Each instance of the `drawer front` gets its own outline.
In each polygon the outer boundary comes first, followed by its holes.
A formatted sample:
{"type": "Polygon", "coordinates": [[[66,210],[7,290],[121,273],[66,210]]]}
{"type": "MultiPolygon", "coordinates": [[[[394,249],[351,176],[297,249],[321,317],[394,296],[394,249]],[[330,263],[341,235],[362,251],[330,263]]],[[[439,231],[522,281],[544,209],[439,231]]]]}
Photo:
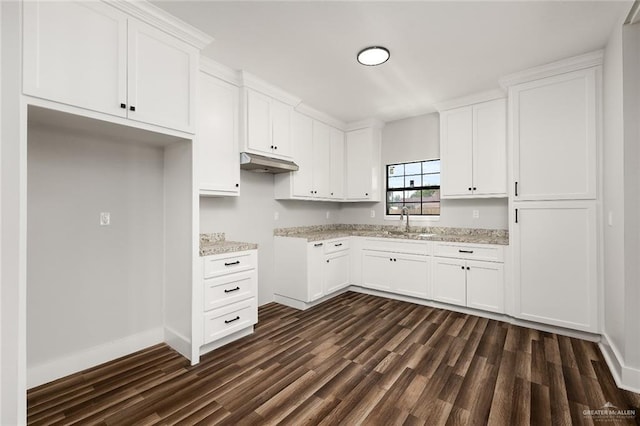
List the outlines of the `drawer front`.
{"type": "Polygon", "coordinates": [[[243,329],[257,323],[257,306],[255,297],[247,300],[207,312],[204,316],[204,343],[206,344],[243,329]]]}
{"type": "Polygon", "coordinates": [[[255,269],[257,262],[257,255],[255,250],[247,251],[209,256],[204,257],[204,278],[208,278],[223,275],[255,269]]]}
{"type": "Polygon", "coordinates": [[[434,248],[434,255],[442,257],[451,257],[460,259],[479,260],[502,262],[504,261],[504,249],[502,246],[482,244],[470,244],[456,243],[436,242],[434,248]]]}
{"type": "Polygon", "coordinates": [[[350,249],[349,248],[349,239],[342,239],[338,240],[324,241],[324,250],[325,254],[328,254],[346,250],[350,249]]]}
{"type": "Polygon", "coordinates": [[[366,239],[363,244],[363,249],[370,250],[383,251],[401,253],[424,255],[430,255],[432,250],[431,245],[432,243],[427,241],[403,240],[385,239],[366,239]]]}
{"type": "Polygon", "coordinates": [[[257,274],[255,270],[242,272],[215,278],[205,279],[203,283],[204,287],[203,302],[203,310],[207,311],[229,305],[249,298],[256,297],[257,289],[257,274]]]}

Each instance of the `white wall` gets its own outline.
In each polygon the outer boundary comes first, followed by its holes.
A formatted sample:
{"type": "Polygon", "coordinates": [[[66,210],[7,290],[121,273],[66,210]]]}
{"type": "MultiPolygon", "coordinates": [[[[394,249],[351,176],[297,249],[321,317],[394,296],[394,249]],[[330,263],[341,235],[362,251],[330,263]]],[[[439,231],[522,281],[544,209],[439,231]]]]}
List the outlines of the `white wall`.
{"type": "MultiPolygon", "coordinates": [[[[387,123],[382,131],[382,163],[383,183],[387,164],[439,158],[439,113],[433,113],[387,123]]],[[[498,229],[507,229],[508,225],[507,208],[507,198],[502,199],[442,200],[440,221],[420,222],[427,226],[460,227],[498,229]],[[479,211],[479,218],[473,219],[472,214],[474,209],[479,211]]],[[[395,224],[397,220],[384,220],[385,202],[365,203],[344,204],[341,219],[343,223],[384,224],[395,224]],[[371,218],[371,210],[375,211],[375,218],[371,218]]]]}
{"type": "Polygon", "coordinates": [[[640,210],[640,121],[640,83],[637,77],[640,72],[640,24],[623,26],[621,22],[613,31],[606,47],[603,69],[604,94],[603,98],[604,146],[603,150],[604,272],[604,322],[603,327],[609,346],[604,347],[605,351],[614,361],[610,366],[621,386],[636,392],[640,390],[640,287],[640,210]]]}
{"type": "Polygon", "coordinates": [[[640,73],[640,22],[633,25],[626,25],[623,30],[623,70],[624,100],[623,104],[624,128],[624,230],[625,237],[624,246],[625,266],[624,270],[625,278],[625,333],[626,343],[624,352],[626,366],[633,371],[635,389],[640,391],[640,308],[640,261],[640,193],[640,127],[640,82],[637,77],[640,73]]]}
{"type": "Polygon", "coordinates": [[[25,297],[25,259],[23,255],[25,244],[25,220],[23,215],[26,204],[24,174],[25,152],[22,145],[21,127],[25,112],[20,103],[21,89],[20,79],[21,2],[0,2],[2,17],[0,27],[2,47],[1,54],[2,73],[1,78],[2,92],[1,101],[2,125],[0,130],[1,170],[1,188],[0,193],[2,210],[1,273],[0,300],[2,304],[0,323],[0,354],[2,380],[0,384],[0,424],[13,425],[26,423],[25,338],[25,319],[24,315],[25,297]]]}
{"type": "Polygon", "coordinates": [[[273,250],[274,250],[273,229],[287,227],[317,225],[333,223],[341,223],[339,217],[341,208],[339,203],[307,201],[274,201],[274,175],[247,171],[241,171],[241,197],[218,198],[200,197],[200,233],[225,232],[228,240],[252,242],[258,244],[259,268],[259,305],[272,302],[275,276],[273,250]],[[278,212],[279,220],[274,220],[274,212],[278,212]],[[325,218],[328,211],[330,215],[329,219],[325,218]]]}
{"type": "Polygon", "coordinates": [[[603,66],[603,116],[604,130],[603,157],[603,209],[605,221],[603,225],[604,238],[604,330],[611,344],[615,345],[619,351],[624,351],[625,344],[624,331],[624,285],[625,281],[624,268],[624,167],[623,106],[623,78],[622,25],[618,25],[614,30],[606,47],[603,66]],[[608,225],[609,215],[613,222],[608,225]]]}
{"type": "Polygon", "coordinates": [[[27,362],[29,370],[47,362],[66,357],[90,348],[162,326],[163,262],[163,149],[156,147],[117,142],[39,127],[30,126],[28,145],[28,203],[27,362]],[[111,226],[99,226],[99,212],[111,212],[111,226]]]}

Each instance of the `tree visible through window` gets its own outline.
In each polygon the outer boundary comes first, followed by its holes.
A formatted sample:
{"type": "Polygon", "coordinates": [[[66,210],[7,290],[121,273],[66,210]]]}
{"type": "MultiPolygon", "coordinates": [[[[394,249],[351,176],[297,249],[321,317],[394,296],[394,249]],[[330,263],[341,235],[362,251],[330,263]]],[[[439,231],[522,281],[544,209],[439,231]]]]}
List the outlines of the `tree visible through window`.
{"type": "Polygon", "coordinates": [[[403,207],[408,207],[410,215],[427,216],[436,216],[440,214],[440,159],[387,165],[387,185],[386,210],[388,215],[400,215],[403,207]]]}

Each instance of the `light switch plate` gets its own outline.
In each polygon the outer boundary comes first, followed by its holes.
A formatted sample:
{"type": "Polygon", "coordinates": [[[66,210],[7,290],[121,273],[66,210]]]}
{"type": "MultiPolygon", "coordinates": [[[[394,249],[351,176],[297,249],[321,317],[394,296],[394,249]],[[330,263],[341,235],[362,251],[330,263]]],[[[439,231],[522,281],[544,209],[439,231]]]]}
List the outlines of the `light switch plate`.
{"type": "Polygon", "coordinates": [[[109,226],[110,224],[110,212],[101,212],[100,215],[100,225],[103,226],[109,226]]]}
{"type": "Polygon", "coordinates": [[[370,216],[371,218],[375,218],[375,210],[372,209],[370,212],[370,216]]]}

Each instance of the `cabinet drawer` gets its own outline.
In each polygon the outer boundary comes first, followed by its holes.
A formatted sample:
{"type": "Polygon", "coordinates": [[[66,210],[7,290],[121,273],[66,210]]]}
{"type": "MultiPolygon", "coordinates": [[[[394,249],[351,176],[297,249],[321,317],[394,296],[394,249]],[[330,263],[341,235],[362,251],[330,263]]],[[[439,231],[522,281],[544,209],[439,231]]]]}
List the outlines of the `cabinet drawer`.
{"type": "Polygon", "coordinates": [[[207,311],[218,308],[247,299],[251,298],[256,296],[256,292],[257,274],[255,270],[237,273],[216,278],[204,279],[203,310],[207,311]]]}
{"type": "Polygon", "coordinates": [[[504,251],[502,246],[481,244],[448,243],[446,242],[437,242],[434,246],[434,255],[442,257],[451,257],[460,259],[481,260],[503,262],[504,260],[504,251]]]}
{"type": "Polygon", "coordinates": [[[412,254],[425,255],[431,255],[431,242],[426,241],[404,240],[397,240],[384,238],[382,239],[366,239],[363,245],[363,249],[368,250],[384,251],[391,252],[412,254]]]}
{"type": "Polygon", "coordinates": [[[216,340],[252,325],[257,322],[257,307],[255,297],[247,300],[207,312],[204,316],[204,338],[203,340],[205,344],[216,340]]]}
{"type": "Polygon", "coordinates": [[[340,240],[336,240],[328,241],[324,242],[324,250],[325,254],[333,253],[349,249],[349,239],[342,239],[340,240]]]}
{"type": "Polygon", "coordinates": [[[210,256],[204,257],[204,278],[208,278],[238,272],[255,269],[256,265],[256,250],[248,251],[210,256]]]}

